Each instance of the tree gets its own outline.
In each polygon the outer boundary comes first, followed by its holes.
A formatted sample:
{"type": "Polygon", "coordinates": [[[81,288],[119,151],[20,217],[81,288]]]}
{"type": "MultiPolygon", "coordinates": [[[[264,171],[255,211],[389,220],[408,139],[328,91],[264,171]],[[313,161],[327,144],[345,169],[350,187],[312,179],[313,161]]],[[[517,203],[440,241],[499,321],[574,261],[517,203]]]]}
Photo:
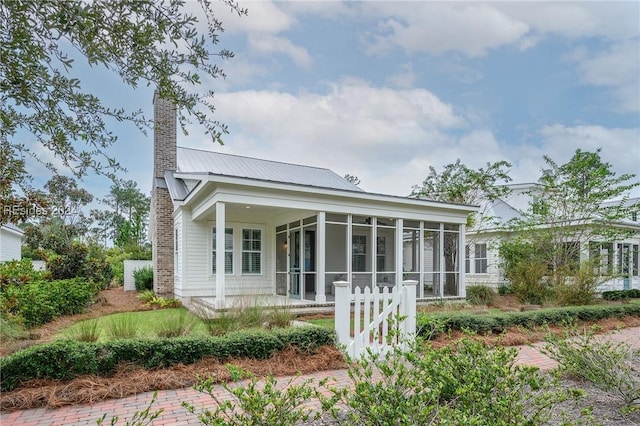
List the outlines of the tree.
{"type": "MultiPolygon", "coordinates": [[[[469,214],[466,226],[473,227],[477,232],[493,221],[493,217],[488,214],[485,201],[493,201],[509,193],[509,189],[504,185],[499,184],[499,182],[510,182],[507,170],[512,165],[504,160],[494,163],[487,162],[486,168],[472,169],[463,164],[458,158],[455,163],[446,165],[442,173],[438,174],[433,166],[421,186],[415,185],[410,196],[452,203],[475,205],[484,205],[480,212],[469,214]]],[[[450,234],[446,234],[443,249],[444,253],[445,271],[458,271],[459,251],[458,239],[450,234]]],[[[445,274],[445,288],[455,289],[457,285],[452,274],[445,274]]],[[[453,295],[458,293],[454,290],[449,290],[453,295]]],[[[466,243],[471,244],[468,237],[466,243]]]]}
{"type": "Polygon", "coordinates": [[[146,233],[150,208],[150,198],[139,190],[135,181],[129,180],[125,181],[118,181],[111,186],[109,195],[102,201],[112,209],[104,211],[93,210],[91,214],[96,224],[95,235],[100,238],[111,238],[115,245],[122,247],[129,245],[143,246],[146,240],[146,233]]]}
{"type": "MultiPolygon", "coordinates": [[[[503,184],[511,181],[507,171],[512,165],[505,161],[499,161],[495,163],[486,162],[486,168],[472,169],[463,164],[458,158],[455,163],[446,165],[440,175],[432,165],[428,175],[420,186],[414,185],[410,196],[452,203],[474,205],[485,205],[484,201],[493,201],[508,194],[510,189],[503,184]]],[[[482,208],[479,214],[471,213],[467,224],[478,230],[493,219],[482,208]]]]}
{"type": "MultiPolygon", "coordinates": [[[[117,138],[107,127],[106,119],[131,121],[144,131],[153,123],[140,112],[105,106],[96,96],[83,90],[79,81],[72,73],[75,59],[82,57],[91,67],[102,67],[118,75],[127,86],[134,88],[141,84],[156,86],[159,96],[175,103],[182,130],[194,118],[216,142],[220,142],[228,128],[211,117],[215,110],[212,91],[204,91],[199,86],[205,78],[224,77],[224,72],[211,60],[233,56],[229,50],[212,51],[210,46],[218,43],[218,33],[223,31],[221,23],[215,16],[210,0],[199,0],[208,34],[204,36],[198,18],[188,10],[184,0],[125,0],[116,2],[105,0],[11,0],[0,3],[0,151],[2,178],[0,192],[4,206],[29,206],[36,202],[24,165],[24,156],[30,156],[43,163],[36,150],[20,142],[26,136],[50,151],[79,178],[91,171],[113,177],[121,168],[116,159],[109,156],[108,149],[117,138]]],[[[30,209],[2,209],[0,224],[13,220],[25,220],[30,209]]],[[[232,0],[220,0],[240,15],[247,13],[232,0]]],[[[51,163],[45,163],[52,170],[56,169],[51,163]]]]}
{"type": "MultiPolygon", "coordinates": [[[[551,273],[552,283],[556,286],[564,285],[568,276],[575,275],[581,268],[581,253],[596,247],[606,247],[609,252],[613,252],[613,242],[635,232],[620,222],[640,212],[640,202],[630,202],[628,194],[634,188],[640,186],[634,174],[624,174],[617,176],[609,163],[603,161],[600,156],[601,149],[591,152],[577,149],[571,159],[566,164],[558,164],[548,156],[544,156],[545,167],[536,187],[531,193],[531,208],[523,213],[523,217],[512,224],[511,229],[525,236],[524,240],[533,246],[538,261],[545,263],[551,273]],[[585,243],[590,244],[588,248],[583,247],[585,243]]],[[[599,249],[592,260],[599,262],[599,249]]]]}

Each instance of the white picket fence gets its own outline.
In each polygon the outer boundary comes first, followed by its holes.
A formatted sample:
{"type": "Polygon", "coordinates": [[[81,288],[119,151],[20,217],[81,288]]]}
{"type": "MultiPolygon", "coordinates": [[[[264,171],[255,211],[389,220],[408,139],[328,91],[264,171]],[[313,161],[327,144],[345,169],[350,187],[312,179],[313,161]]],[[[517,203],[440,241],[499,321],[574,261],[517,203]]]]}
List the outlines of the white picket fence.
{"type": "Polygon", "coordinates": [[[358,358],[367,353],[368,348],[375,353],[386,353],[395,345],[406,345],[415,338],[416,326],[416,289],[417,281],[408,280],[403,282],[401,286],[395,287],[390,291],[387,286],[383,286],[382,291],[376,287],[372,290],[366,286],[363,292],[358,286],[351,294],[351,283],[344,281],[333,282],[335,289],[335,328],[339,343],[345,346],[349,357],[358,358]],[[351,327],[351,318],[353,304],[353,331],[351,327]]]}

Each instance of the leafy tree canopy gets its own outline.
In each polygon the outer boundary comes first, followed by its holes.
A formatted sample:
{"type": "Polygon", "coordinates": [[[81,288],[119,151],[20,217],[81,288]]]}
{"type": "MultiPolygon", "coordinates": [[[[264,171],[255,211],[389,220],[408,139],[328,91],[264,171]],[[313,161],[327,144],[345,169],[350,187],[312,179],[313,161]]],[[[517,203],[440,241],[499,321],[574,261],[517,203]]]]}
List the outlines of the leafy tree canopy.
{"type": "MultiPolygon", "coordinates": [[[[198,0],[202,10],[201,21],[187,9],[184,0],[65,0],[9,0],[0,2],[0,187],[3,205],[26,206],[38,201],[37,194],[30,186],[24,162],[24,156],[32,156],[54,170],[53,164],[45,162],[33,147],[18,140],[31,140],[49,150],[79,178],[91,171],[113,177],[120,167],[116,159],[109,156],[108,149],[117,139],[104,122],[106,118],[133,122],[143,131],[153,123],[140,112],[105,106],[96,96],[83,90],[79,79],[73,77],[74,58],[83,57],[91,67],[102,67],[118,75],[126,86],[135,88],[142,84],[157,87],[159,96],[175,103],[182,130],[194,118],[216,142],[228,131],[223,124],[211,118],[214,111],[213,92],[200,89],[203,77],[224,77],[222,69],[212,62],[216,58],[227,58],[233,55],[228,50],[211,51],[210,46],[218,43],[218,35],[223,29],[221,22],[215,17],[210,0],[198,0]],[[202,33],[205,24],[207,35],[202,33]],[[31,136],[18,138],[19,134],[31,136]]],[[[28,218],[28,208],[1,210],[0,223],[28,218]]],[[[220,0],[240,14],[247,13],[232,0],[220,0]]]]}

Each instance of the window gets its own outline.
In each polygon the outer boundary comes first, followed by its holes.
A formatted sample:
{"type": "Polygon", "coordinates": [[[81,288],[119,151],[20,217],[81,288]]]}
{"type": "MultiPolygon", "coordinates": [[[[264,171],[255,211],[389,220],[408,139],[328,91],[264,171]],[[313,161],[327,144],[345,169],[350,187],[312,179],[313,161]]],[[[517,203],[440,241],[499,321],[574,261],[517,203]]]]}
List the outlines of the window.
{"type": "Polygon", "coordinates": [[[465,273],[470,273],[470,246],[468,243],[465,247],[465,273]]]}
{"type": "MultiPolygon", "coordinates": [[[[225,274],[233,274],[233,228],[225,228],[225,274]]],[[[216,274],[216,229],[214,226],[212,234],[212,274],[216,274]]]]}
{"type": "Polygon", "coordinates": [[[633,257],[632,262],[633,266],[632,275],[635,276],[639,276],[639,264],[640,246],[634,244],[633,247],[633,251],[632,255],[633,257]]]}
{"type": "Polygon", "coordinates": [[[481,244],[475,244],[474,250],[475,264],[475,273],[487,273],[487,246],[486,242],[481,244]]]}
{"type": "Polygon", "coordinates": [[[355,272],[366,272],[366,236],[362,235],[352,235],[352,256],[353,260],[352,271],[355,272]]]}
{"type": "Polygon", "coordinates": [[[179,252],[178,237],[179,235],[177,227],[174,232],[174,275],[179,275],[179,269],[178,271],[179,261],[179,252]]]}
{"type": "Polygon", "coordinates": [[[594,272],[600,275],[611,275],[613,272],[613,256],[614,252],[612,243],[590,242],[589,245],[590,248],[589,257],[594,269],[594,272]]]}
{"type": "Polygon", "coordinates": [[[386,238],[383,236],[377,238],[377,256],[376,267],[377,267],[376,271],[381,272],[386,271],[385,267],[386,251],[386,238]]]}
{"type": "Polygon", "coordinates": [[[261,261],[262,251],[261,247],[262,231],[259,229],[242,229],[242,274],[261,274],[261,261]]]}

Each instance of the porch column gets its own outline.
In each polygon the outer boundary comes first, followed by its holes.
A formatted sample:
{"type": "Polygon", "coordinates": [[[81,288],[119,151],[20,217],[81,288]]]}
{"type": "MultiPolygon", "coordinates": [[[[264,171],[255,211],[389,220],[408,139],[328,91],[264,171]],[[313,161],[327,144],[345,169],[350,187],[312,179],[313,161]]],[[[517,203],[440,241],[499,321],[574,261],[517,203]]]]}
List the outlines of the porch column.
{"type": "Polygon", "coordinates": [[[216,294],[215,305],[217,309],[225,308],[225,225],[226,218],[225,217],[225,203],[221,202],[217,202],[216,205],[216,294]]]}
{"type": "Polygon", "coordinates": [[[444,241],[445,243],[444,234],[444,223],[440,223],[439,228],[439,251],[438,255],[439,255],[440,270],[439,279],[439,289],[438,294],[441,299],[444,295],[443,292],[444,288],[444,284],[446,271],[446,267],[444,251],[444,241]]]}
{"type": "Polygon", "coordinates": [[[315,299],[316,303],[326,303],[325,279],[326,261],[325,254],[326,256],[326,213],[323,211],[317,213],[317,257],[316,280],[316,297],[315,299]]]}
{"type": "Polygon", "coordinates": [[[396,287],[400,289],[400,286],[403,281],[403,219],[397,219],[396,222],[395,254],[396,287]]]}
{"type": "MultiPolygon", "coordinates": [[[[459,276],[458,291],[458,295],[462,297],[466,297],[466,270],[465,266],[466,240],[466,224],[461,224],[459,228],[459,247],[458,254],[459,276]]],[[[487,259],[488,257],[488,249],[487,251],[487,259]]]]}

